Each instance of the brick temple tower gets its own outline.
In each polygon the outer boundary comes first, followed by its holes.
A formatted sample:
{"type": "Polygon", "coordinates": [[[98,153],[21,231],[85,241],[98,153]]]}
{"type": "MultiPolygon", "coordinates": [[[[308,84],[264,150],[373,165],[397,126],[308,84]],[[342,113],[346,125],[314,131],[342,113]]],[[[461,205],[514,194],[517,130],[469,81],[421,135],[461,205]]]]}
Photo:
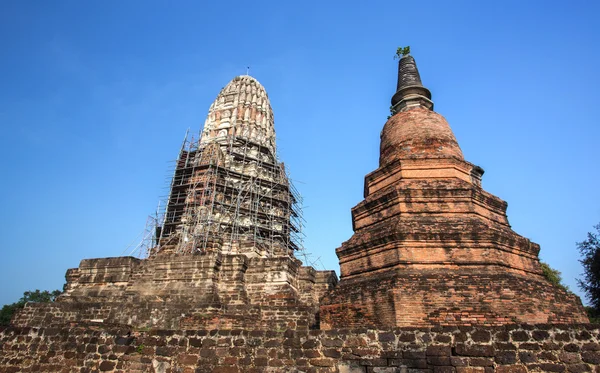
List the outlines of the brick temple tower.
{"type": "Polygon", "coordinates": [[[222,89],[210,109],[199,141],[185,139],[176,165],[159,245],[154,251],[185,253],[216,251],[262,257],[289,256],[299,248],[300,214],[297,204],[299,197],[288,179],[283,163],[278,162],[276,155],[274,119],[268,96],[263,86],[250,75],[236,77],[222,89]]]}
{"type": "Polygon", "coordinates": [[[322,327],[453,325],[494,325],[518,322],[533,323],[555,323],[588,322],[578,297],[551,284],[543,275],[538,256],[540,246],[514,232],[509,225],[506,213],[507,203],[481,188],[483,169],[466,161],[452,131],[444,118],[434,111],[430,91],[423,86],[413,56],[405,55],[399,60],[397,91],[392,98],[393,114],[385,124],[381,133],[379,168],[365,176],[364,200],[352,209],[354,235],[335,251],[340,259],[341,279],[337,287],[321,303],[322,327]]]}
{"type": "Polygon", "coordinates": [[[300,248],[298,239],[300,212],[296,205],[299,199],[276,155],[273,112],[264,86],[248,75],[235,77],[219,94],[211,106],[200,139],[186,138],[178,157],[162,224],[155,229],[149,229],[151,246],[146,249],[147,258],[123,257],[83,259],[78,267],[67,270],[65,292],[52,304],[30,304],[14,318],[14,324],[22,326],[62,325],[75,322],[115,323],[147,328],[179,329],[202,328],[226,328],[303,329],[318,327],[319,299],[337,283],[335,271],[320,271],[302,264],[293,253],[300,248]]]}

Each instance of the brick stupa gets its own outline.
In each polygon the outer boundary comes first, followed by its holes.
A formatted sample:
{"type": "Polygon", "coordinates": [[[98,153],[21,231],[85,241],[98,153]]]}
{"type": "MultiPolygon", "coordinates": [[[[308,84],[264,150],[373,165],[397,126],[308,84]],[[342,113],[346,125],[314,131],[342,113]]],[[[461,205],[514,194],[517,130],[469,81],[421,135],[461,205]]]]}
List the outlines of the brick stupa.
{"type": "Polygon", "coordinates": [[[512,231],[506,216],[507,203],[481,188],[483,169],[466,161],[453,133],[444,117],[434,111],[430,91],[423,86],[413,56],[405,55],[399,60],[397,92],[392,97],[393,114],[385,124],[381,133],[379,168],[365,176],[364,200],[352,209],[353,236],[335,251],[340,259],[341,280],[338,286],[321,301],[321,328],[368,326],[497,325],[512,323],[559,323],[588,322],[580,298],[553,285],[544,277],[538,256],[540,246],[512,231]]]}

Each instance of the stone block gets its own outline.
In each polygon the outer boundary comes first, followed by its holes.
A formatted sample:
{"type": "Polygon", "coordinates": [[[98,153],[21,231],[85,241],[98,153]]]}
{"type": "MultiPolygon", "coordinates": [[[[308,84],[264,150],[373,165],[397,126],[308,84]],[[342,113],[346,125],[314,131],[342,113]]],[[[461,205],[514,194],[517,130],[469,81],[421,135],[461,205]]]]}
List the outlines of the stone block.
{"type": "Polygon", "coordinates": [[[456,367],[463,366],[467,366],[469,362],[469,359],[465,357],[450,356],[450,361],[451,365],[456,367]]]}
{"type": "Polygon", "coordinates": [[[554,340],[558,342],[567,342],[571,341],[571,337],[570,337],[569,333],[558,333],[554,335],[554,340]]]}
{"type": "Polygon", "coordinates": [[[561,364],[549,363],[541,363],[537,365],[541,370],[547,372],[560,373],[565,371],[565,365],[561,364]]]}
{"type": "Polygon", "coordinates": [[[485,373],[485,369],[484,367],[464,366],[459,366],[457,367],[456,368],[456,373],[485,373]]]}
{"type": "Polygon", "coordinates": [[[426,355],[429,356],[449,356],[452,354],[452,350],[450,346],[436,345],[431,345],[427,347],[426,351],[426,355]]]}
{"type": "Polygon", "coordinates": [[[403,351],[403,358],[408,359],[425,359],[427,355],[426,352],[427,351],[414,351],[406,350],[408,351],[403,351]]]}
{"type": "Polygon", "coordinates": [[[314,366],[321,367],[332,367],[336,365],[336,360],[329,358],[314,358],[309,360],[309,363],[314,366]]]}
{"type": "Polygon", "coordinates": [[[455,351],[457,355],[462,356],[485,357],[493,357],[495,354],[495,350],[493,346],[489,345],[473,344],[475,345],[460,344],[455,345],[455,351]]]}
{"type": "Polygon", "coordinates": [[[574,343],[568,343],[563,346],[563,349],[568,352],[579,352],[581,349],[579,345],[574,343]]]}
{"type": "Polygon", "coordinates": [[[527,364],[536,363],[538,360],[536,353],[531,351],[522,351],[520,352],[519,353],[519,359],[522,363],[527,364]]]}
{"type": "Polygon", "coordinates": [[[342,347],[344,343],[344,342],[342,339],[338,338],[323,338],[321,342],[322,346],[327,347],[342,347]]]}
{"type": "Polygon", "coordinates": [[[426,360],[428,364],[436,366],[450,366],[451,364],[450,357],[446,356],[428,356],[426,360]]]}
{"type": "Polygon", "coordinates": [[[582,373],[589,372],[592,370],[588,364],[569,364],[571,365],[567,365],[567,371],[571,373],[582,373]]]}
{"type": "Polygon", "coordinates": [[[456,373],[456,368],[452,366],[434,366],[433,372],[436,373],[456,373]]]}
{"type": "Polygon", "coordinates": [[[515,364],[517,360],[517,353],[514,351],[499,351],[496,353],[495,360],[497,364],[504,365],[515,364]]]}
{"type": "Polygon", "coordinates": [[[339,373],[366,373],[366,367],[362,366],[356,362],[342,362],[337,364],[337,368],[339,373]]]}
{"type": "Polygon", "coordinates": [[[379,343],[380,342],[394,342],[396,338],[395,334],[390,332],[384,333],[386,332],[380,332],[378,336],[379,343]]]}
{"type": "Polygon", "coordinates": [[[568,364],[576,364],[581,362],[581,359],[579,354],[578,353],[568,352],[563,352],[558,354],[559,361],[568,364]]]}
{"type": "Polygon", "coordinates": [[[496,373],[527,373],[528,371],[525,365],[502,365],[502,366],[498,366],[496,369],[496,373]]]}
{"type": "Polygon", "coordinates": [[[241,371],[238,367],[232,366],[218,366],[211,370],[212,373],[240,373],[241,371]]]}
{"type": "Polygon", "coordinates": [[[524,342],[529,340],[530,339],[529,334],[525,331],[520,330],[518,331],[514,331],[510,333],[512,341],[520,342],[524,342]]]}
{"type": "Polygon", "coordinates": [[[324,349],[323,352],[323,354],[325,357],[336,358],[336,359],[341,357],[341,351],[340,351],[336,349],[324,349]]]}
{"type": "Polygon", "coordinates": [[[481,343],[482,342],[490,342],[491,334],[489,331],[485,330],[477,330],[471,333],[471,339],[475,342],[481,343]]]}
{"type": "Polygon", "coordinates": [[[475,357],[471,357],[469,360],[469,364],[472,366],[486,367],[493,366],[494,364],[494,360],[493,358],[475,357]]]}
{"type": "Polygon", "coordinates": [[[581,350],[586,351],[600,351],[600,344],[595,342],[587,342],[589,343],[584,343],[581,348],[581,350]]]}
{"type": "Polygon", "coordinates": [[[402,371],[401,370],[395,367],[368,367],[367,369],[367,373],[399,373],[402,371]]]}
{"type": "Polygon", "coordinates": [[[600,353],[596,351],[585,351],[581,353],[581,357],[582,359],[585,363],[594,364],[600,364],[600,353]]]}
{"type": "Polygon", "coordinates": [[[102,371],[111,371],[115,368],[116,364],[114,361],[102,361],[99,366],[99,370],[102,371]]]}

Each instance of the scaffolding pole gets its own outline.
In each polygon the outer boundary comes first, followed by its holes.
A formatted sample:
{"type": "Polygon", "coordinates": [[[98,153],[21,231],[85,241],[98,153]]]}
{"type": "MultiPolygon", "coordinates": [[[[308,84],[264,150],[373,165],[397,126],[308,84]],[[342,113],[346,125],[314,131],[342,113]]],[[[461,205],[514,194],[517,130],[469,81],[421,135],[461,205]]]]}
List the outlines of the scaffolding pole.
{"type": "Polygon", "coordinates": [[[162,216],[157,210],[155,232],[160,233],[154,238],[157,245],[152,249],[153,253],[168,249],[183,254],[195,254],[214,249],[213,245],[218,245],[222,251],[230,251],[262,256],[291,255],[294,251],[303,250],[303,235],[302,198],[289,178],[287,171],[270,149],[265,146],[236,135],[229,135],[216,141],[204,143],[189,137],[187,131],[170,182],[169,192],[162,216]]]}

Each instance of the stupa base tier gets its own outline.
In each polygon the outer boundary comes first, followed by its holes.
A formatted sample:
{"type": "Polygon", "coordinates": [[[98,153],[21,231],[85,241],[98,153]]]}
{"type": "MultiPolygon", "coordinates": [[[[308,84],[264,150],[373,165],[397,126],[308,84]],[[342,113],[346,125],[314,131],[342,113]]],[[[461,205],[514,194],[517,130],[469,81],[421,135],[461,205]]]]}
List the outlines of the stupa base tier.
{"type": "Polygon", "coordinates": [[[77,323],[93,322],[107,324],[122,324],[140,328],[178,329],[195,328],[315,328],[318,324],[318,300],[337,283],[337,277],[333,271],[318,271],[310,267],[302,266],[300,261],[292,257],[249,258],[242,254],[207,253],[191,255],[161,255],[142,260],[131,257],[100,258],[83,260],[79,267],[68,270],[65,291],[54,303],[30,303],[12,320],[15,326],[43,327],[77,323]]]}
{"type": "Polygon", "coordinates": [[[36,303],[29,304],[13,319],[13,325],[20,327],[63,327],[70,324],[116,325],[125,325],[138,329],[158,329],[175,330],[198,329],[267,329],[278,330],[293,329],[302,330],[318,328],[318,306],[300,304],[294,301],[282,306],[262,305],[226,305],[215,303],[208,304],[184,302],[153,302],[133,298],[116,302],[91,303],[87,302],[70,302],[36,303]]]}
{"type": "Polygon", "coordinates": [[[548,283],[544,278],[535,279],[530,275],[525,277],[506,273],[478,273],[472,269],[464,271],[457,271],[450,269],[439,269],[430,272],[399,273],[392,271],[350,279],[342,279],[336,288],[322,300],[320,309],[321,329],[327,329],[345,327],[390,327],[448,325],[501,325],[511,323],[588,323],[581,301],[576,296],[548,283]]]}

